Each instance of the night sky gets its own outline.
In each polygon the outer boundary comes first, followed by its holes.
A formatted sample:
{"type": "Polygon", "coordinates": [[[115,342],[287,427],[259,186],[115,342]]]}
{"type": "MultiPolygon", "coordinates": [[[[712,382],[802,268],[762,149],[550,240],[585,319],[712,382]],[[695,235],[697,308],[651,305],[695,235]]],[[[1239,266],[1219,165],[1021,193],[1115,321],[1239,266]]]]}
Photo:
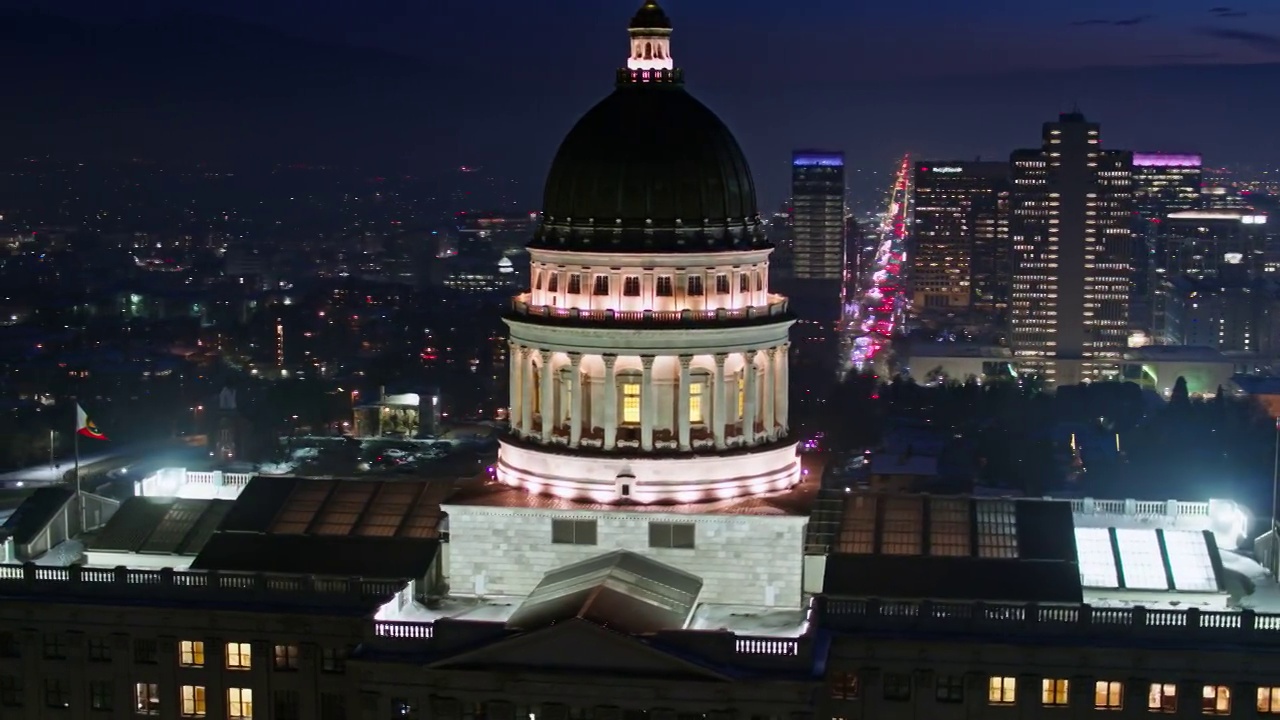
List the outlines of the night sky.
{"type": "MultiPolygon", "coordinates": [[[[747,149],[767,205],[785,195],[787,152],[796,146],[825,146],[846,150],[854,167],[883,174],[901,152],[958,157],[1005,155],[1011,148],[1038,144],[1039,124],[1074,105],[1103,124],[1105,146],[1203,151],[1209,163],[1277,162],[1280,151],[1272,136],[1280,74],[1280,1],[1248,0],[1222,5],[1194,0],[1078,0],[1068,3],[1016,0],[771,1],[757,0],[667,0],[665,7],[675,23],[674,53],[694,92],[723,117],[747,149]]],[[[351,83],[334,80],[330,92],[344,123],[325,129],[331,142],[356,152],[366,143],[369,161],[385,156],[421,164],[486,164],[535,187],[559,139],[577,117],[611,88],[612,71],[625,58],[625,24],[639,0],[571,0],[504,2],[492,0],[169,0],[153,3],[152,16],[181,8],[197,17],[214,16],[262,26],[279,35],[282,54],[328,54],[334,64],[366,54],[384,64],[370,73],[401,78],[385,100],[366,100],[366,114],[344,99],[351,83]],[[353,136],[335,143],[339,126],[353,136]]],[[[96,23],[131,24],[144,12],[77,0],[0,0],[0,9],[35,8],[96,23]]],[[[234,45],[243,25],[206,24],[234,45]]],[[[266,142],[248,121],[237,124],[247,146],[266,142]]],[[[198,154],[207,130],[195,131],[184,146],[198,154]]],[[[288,147],[290,153],[322,152],[318,142],[288,147]]],[[[227,72],[245,72],[230,52],[227,72]]]]}

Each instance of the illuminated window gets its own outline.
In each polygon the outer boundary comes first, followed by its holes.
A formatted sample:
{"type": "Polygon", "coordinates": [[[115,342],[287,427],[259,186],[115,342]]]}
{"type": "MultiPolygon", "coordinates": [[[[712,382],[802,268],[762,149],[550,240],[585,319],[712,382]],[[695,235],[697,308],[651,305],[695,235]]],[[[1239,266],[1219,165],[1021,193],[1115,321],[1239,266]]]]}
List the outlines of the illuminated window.
{"type": "Polygon", "coordinates": [[[1015,502],[1000,500],[983,500],[978,502],[977,520],[978,526],[978,556],[986,558],[1018,558],[1016,511],[1015,502]]]}
{"type": "Polygon", "coordinates": [[[964,499],[931,498],[929,502],[930,543],[929,548],[930,555],[943,556],[968,557],[971,553],[969,501],[964,499]]]}
{"type": "Polygon", "coordinates": [[[845,672],[836,672],[830,677],[829,684],[830,698],[838,700],[856,700],[859,696],[859,679],[857,673],[845,672]]]}
{"type": "Polygon", "coordinates": [[[1225,685],[1204,685],[1202,692],[1202,713],[1210,715],[1228,715],[1231,711],[1231,701],[1230,688],[1225,685]]]}
{"type": "Polygon", "coordinates": [[[226,645],[226,667],[229,669],[246,670],[251,668],[251,647],[249,643],[228,642],[226,645]]]}
{"type": "Polygon", "coordinates": [[[655,295],[662,297],[670,297],[674,295],[674,291],[673,280],[671,276],[659,276],[656,281],[655,295]]]}
{"type": "Polygon", "coordinates": [[[595,275],[593,283],[593,294],[599,296],[607,296],[609,293],[609,277],[606,275],[595,275]]]}
{"type": "Polygon", "coordinates": [[[623,424],[633,425],[641,423],[641,383],[622,383],[622,420],[623,424]]]}
{"type": "Polygon", "coordinates": [[[624,278],[623,291],[623,295],[629,297],[636,297],[640,296],[641,292],[640,278],[637,276],[628,276],[624,278]]]}
{"type": "Polygon", "coordinates": [[[882,553],[888,555],[921,555],[922,548],[923,499],[919,497],[901,496],[883,497],[883,519],[880,536],[882,553]]]}
{"type": "Polygon", "coordinates": [[[1045,706],[1064,706],[1068,705],[1069,699],[1069,681],[1066,679],[1052,679],[1046,678],[1042,680],[1042,704],[1045,706]]]}
{"type": "Polygon", "coordinates": [[[548,292],[554,293],[558,292],[558,274],[552,272],[548,278],[547,288],[548,292]]]}
{"type": "Polygon", "coordinates": [[[1074,530],[1082,585],[1086,587],[1107,588],[1118,588],[1119,584],[1114,553],[1109,529],[1079,527],[1074,530]]]}
{"type": "Polygon", "coordinates": [[[737,381],[737,415],[740,419],[744,417],[745,401],[745,380],[744,376],[740,375],[737,381]]]}
{"type": "Polygon", "coordinates": [[[1095,697],[1094,704],[1096,710],[1121,710],[1123,706],[1123,683],[1118,681],[1100,681],[1095,682],[1095,697]]]}
{"type": "Polygon", "coordinates": [[[573,273],[569,275],[568,282],[568,288],[567,290],[568,294],[581,294],[582,290],[582,278],[580,274],[573,273]]]}
{"type": "Polygon", "coordinates": [[[1007,676],[991,676],[989,680],[988,693],[988,703],[994,705],[1013,705],[1016,701],[1016,678],[1007,676]]]}
{"type": "Polygon", "coordinates": [[[1257,688],[1257,712],[1264,714],[1280,714],[1280,687],[1274,686],[1262,686],[1257,688]]]}
{"type": "Polygon", "coordinates": [[[689,388],[690,393],[689,400],[689,423],[700,424],[705,422],[703,408],[704,394],[703,396],[704,384],[695,381],[689,388]]]}
{"type": "Polygon", "coordinates": [[[206,690],[205,686],[183,685],[180,692],[181,712],[182,717],[203,718],[206,714],[206,690]]]}
{"type": "Polygon", "coordinates": [[[135,714],[151,716],[159,715],[160,705],[158,683],[136,683],[134,696],[135,704],[135,714]]]}
{"type": "Polygon", "coordinates": [[[691,276],[687,278],[687,294],[690,296],[701,296],[704,294],[703,279],[701,276],[691,276]]]}
{"type": "Polygon", "coordinates": [[[1121,562],[1121,570],[1127,589],[1164,590],[1170,589],[1166,575],[1158,539],[1154,529],[1124,528],[1116,528],[1114,532],[1121,562]]]}
{"type": "Polygon", "coordinates": [[[1163,535],[1171,572],[1176,590],[1187,591],[1207,591],[1214,592],[1218,590],[1218,582],[1203,532],[1192,531],[1164,530],[1163,535]]]}
{"type": "Polygon", "coordinates": [[[730,294],[730,289],[729,276],[725,274],[718,274],[715,278],[716,294],[730,294]]]}
{"type": "Polygon", "coordinates": [[[203,641],[181,641],[179,644],[179,664],[183,667],[203,667],[205,662],[204,655],[204,645],[203,641]]]}
{"type": "Polygon", "coordinates": [[[227,706],[228,720],[253,720],[253,691],[249,688],[229,688],[227,692],[227,706]]]}

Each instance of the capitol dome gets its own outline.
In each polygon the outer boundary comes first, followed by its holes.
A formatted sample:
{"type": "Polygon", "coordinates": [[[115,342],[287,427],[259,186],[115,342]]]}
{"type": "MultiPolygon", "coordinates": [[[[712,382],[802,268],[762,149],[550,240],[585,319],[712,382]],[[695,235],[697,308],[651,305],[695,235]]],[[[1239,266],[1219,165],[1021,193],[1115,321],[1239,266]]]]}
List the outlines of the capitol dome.
{"type": "Polygon", "coordinates": [[[531,247],[550,249],[626,252],[741,250],[766,246],[758,213],[754,181],[742,150],[724,122],[683,88],[681,72],[672,63],[666,41],[671,25],[657,5],[649,1],[631,23],[632,36],[645,38],[634,46],[628,69],[619,71],[617,89],[583,116],[560,145],[549,173],[544,192],[543,219],[531,247]]]}

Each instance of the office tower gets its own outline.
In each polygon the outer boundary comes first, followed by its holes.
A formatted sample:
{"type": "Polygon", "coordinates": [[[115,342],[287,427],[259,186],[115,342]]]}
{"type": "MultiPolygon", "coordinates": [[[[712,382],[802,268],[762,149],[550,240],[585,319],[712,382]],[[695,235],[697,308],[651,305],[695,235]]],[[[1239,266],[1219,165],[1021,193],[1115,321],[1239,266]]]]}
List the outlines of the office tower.
{"type": "Polygon", "coordinates": [[[1114,377],[1129,334],[1131,212],[1133,207],[1131,153],[1102,150],[1099,126],[1075,111],[1044,125],[1041,149],[1015,151],[1011,157],[1010,233],[1013,262],[1010,317],[1012,347],[1023,371],[1042,376],[1048,383],[1075,384],[1083,380],[1114,377]]]}
{"type": "Polygon", "coordinates": [[[835,321],[840,315],[840,303],[845,267],[845,165],[843,153],[812,150],[794,152],[792,165],[793,241],[792,251],[793,281],[791,289],[793,304],[802,319],[823,322],[835,321]]]}
{"type": "Polygon", "coordinates": [[[1158,220],[1170,212],[1190,210],[1196,207],[1200,197],[1203,171],[1202,159],[1200,154],[1135,152],[1133,156],[1133,185],[1134,209],[1138,216],[1147,221],[1158,220]]]}
{"type": "Polygon", "coordinates": [[[1161,221],[1168,213],[1191,210],[1199,205],[1203,172],[1202,159],[1200,154],[1135,152],[1133,156],[1134,236],[1131,243],[1133,272],[1132,299],[1135,306],[1145,308],[1152,301],[1151,294],[1156,288],[1152,283],[1153,257],[1156,251],[1156,237],[1161,227],[1161,221]]]}
{"type": "Polygon", "coordinates": [[[913,249],[908,255],[914,305],[918,309],[962,310],[977,306],[992,310],[1007,302],[1008,267],[1003,203],[1007,198],[1009,166],[1004,162],[960,161],[930,161],[917,163],[914,169],[914,222],[911,234],[913,249]]]}

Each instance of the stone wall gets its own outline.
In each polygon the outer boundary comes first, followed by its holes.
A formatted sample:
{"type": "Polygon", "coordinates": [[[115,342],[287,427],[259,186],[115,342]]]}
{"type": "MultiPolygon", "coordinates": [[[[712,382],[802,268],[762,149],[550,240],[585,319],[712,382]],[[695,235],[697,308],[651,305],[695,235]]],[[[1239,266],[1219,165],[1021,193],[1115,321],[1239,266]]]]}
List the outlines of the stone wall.
{"type": "Polygon", "coordinates": [[[695,515],[636,511],[567,511],[446,505],[450,542],[446,572],[452,595],[523,596],[531,592],[547,571],[617,549],[629,550],[700,576],[705,584],[700,600],[715,603],[799,608],[801,604],[804,516],[695,515]],[[649,548],[649,522],[695,522],[695,549],[649,548]],[[551,543],[552,519],[593,519],[597,521],[597,544],[593,546],[551,543]]]}

